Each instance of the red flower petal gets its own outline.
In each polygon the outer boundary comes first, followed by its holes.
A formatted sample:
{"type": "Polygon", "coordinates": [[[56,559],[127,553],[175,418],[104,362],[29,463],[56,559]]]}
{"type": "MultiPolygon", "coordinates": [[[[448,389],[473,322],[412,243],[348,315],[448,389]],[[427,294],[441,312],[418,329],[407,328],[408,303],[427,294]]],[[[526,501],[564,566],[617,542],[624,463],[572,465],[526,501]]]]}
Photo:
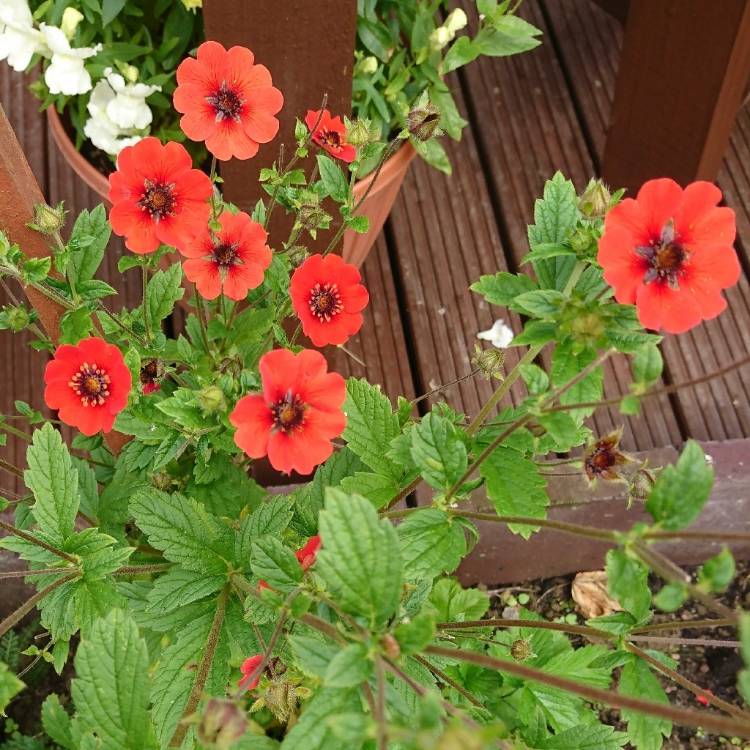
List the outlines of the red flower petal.
{"type": "Polygon", "coordinates": [[[253,679],[253,674],[257,671],[263,660],[263,657],[260,653],[244,660],[240,668],[243,677],[238,682],[238,686],[242,691],[255,689],[258,685],[260,680],[260,671],[253,679]]]}

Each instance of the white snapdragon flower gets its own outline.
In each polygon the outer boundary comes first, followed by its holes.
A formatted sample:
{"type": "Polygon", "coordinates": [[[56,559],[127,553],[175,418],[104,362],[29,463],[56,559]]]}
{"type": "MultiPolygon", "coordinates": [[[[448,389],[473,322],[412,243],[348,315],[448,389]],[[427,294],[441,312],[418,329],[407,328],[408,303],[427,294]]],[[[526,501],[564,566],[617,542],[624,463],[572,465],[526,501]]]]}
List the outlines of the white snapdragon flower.
{"type": "Polygon", "coordinates": [[[149,126],[152,121],[153,115],[145,99],[156,91],[161,91],[161,87],[157,85],[152,86],[141,83],[128,83],[123,76],[108,68],[104,71],[107,82],[116,95],[107,103],[106,111],[109,119],[121,129],[143,129],[149,126]]]}
{"type": "Polygon", "coordinates": [[[429,42],[432,49],[437,50],[443,49],[454,37],[456,35],[452,31],[445,26],[440,26],[431,33],[429,37],[429,42]]]}
{"type": "Polygon", "coordinates": [[[25,70],[29,65],[34,54],[45,52],[45,45],[42,33],[34,27],[33,18],[27,0],[0,0],[0,60],[6,60],[13,69],[20,72],[25,70]]]}
{"type": "Polygon", "coordinates": [[[84,19],[84,15],[74,7],[67,7],[63,13],[60,27],[67,39],[72,40],[74,36],[79,23],[84,19]]]}
{"type": "Polygon", "coordinates": [[[40,27],[46,43],[52,53],[51,62],[45,71],[44,78],[51,94],[58,94],[73,95],[87,93],[92,87],[91,77],[84,65],[84,60],[100,52],[101,45],[83,48],[72,48],[69,41],[63,31],[59,28],[42,23],[40,27]]]}
{"type": "Polygon", "coordinates": [[[454,34],[465,27],[469,21],[466,14],[461,8],[455,8],[448,16],[445,21],[445,27],[454,34]]]}
{"type": "Polygon", "coordinates": [[[91,141],[93,145],[111,155],[116,156],[126,146],[134,145],[140,140],[142,136],[124,134],[119,126],[111,120],[107,112],[108,106],[115,99],[116,94],[108,82],[103,79],[97,83],[92,92],[87,107],[89,117],[84,126],[84,133],[91,141]]]}
{"type": "Polygon", "coordinates": [[[508,347],[513,340],[514,336],[512,329],[505,323],[503,319],[497,319],[489,330],[482,331],[477,334],[477,338],[491,342],[493,346],[499,349],[504,349],[508,347]]]}

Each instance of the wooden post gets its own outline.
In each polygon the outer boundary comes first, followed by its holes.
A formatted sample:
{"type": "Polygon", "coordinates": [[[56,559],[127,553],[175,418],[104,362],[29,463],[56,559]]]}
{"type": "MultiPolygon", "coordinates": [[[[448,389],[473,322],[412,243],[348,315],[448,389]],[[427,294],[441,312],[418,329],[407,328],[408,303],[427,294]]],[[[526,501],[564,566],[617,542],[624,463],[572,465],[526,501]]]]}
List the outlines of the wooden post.
{"type": "Polygon", "coordinates": [[[632,193],[648,178],[668,176],[683,184],[696,179],[714,180],[718,173],[737,111],[741,103],[750,74],[750,0],[723,0],[719,3],[702,0],[631,0],[626,26],[611,122],[604,152],[602,175],[613,187],[627,187],[632,193]]]}
{"type": "MultiPolygon", "coordinates": [[[[26,255],[33,257],[46,257],[52,254],[45,236],[29,228],[25,225],[33,218],[34,205],[45,201],[42,193],[4,111],[0,105],[0,227],[12,241],[18,244],[26,255]]],[[[39,315],[40,322],[51,339],[56,342],[59,335],[59,321],[64,311],[62,307],[34,289],[26,288],[26,294],[39,315]]]]}
{"type": "Polygon", "coordinates": [[[271,165],[278,155],[280,144],[284,143],[288,159],[295,147],[294,134],[295,118],[303,119],[307,109],[318,109],[324,95],[328,95],[328,108],[333,114],[350,115],[351,109],[352,73],[356,27],[356,0],[254,0],[247,2],[232,0],[205,0],[203,11],[207,39],[219,41],[225,46],[242,45],[251,49],[257,63],[265,65],[270,71],[274,85],[282,91],[285,105],[279,114],[280,132],[273,142],[261,146],[258,156],[246,161],[232,160],[221,164],[221,174],[224,180],[223,190],[226,198],[246,210],[251,210],[258,199],[266,195],[258,183],[260,169],[271,165]]]}

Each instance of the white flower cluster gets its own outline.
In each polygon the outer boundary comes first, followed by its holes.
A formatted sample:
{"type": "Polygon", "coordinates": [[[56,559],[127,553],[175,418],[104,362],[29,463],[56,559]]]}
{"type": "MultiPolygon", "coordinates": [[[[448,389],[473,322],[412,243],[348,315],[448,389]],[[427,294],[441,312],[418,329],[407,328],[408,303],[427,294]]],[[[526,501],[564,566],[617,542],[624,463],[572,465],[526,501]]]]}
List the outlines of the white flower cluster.
{"type": "Polygon", "coordinates": [[[462,9],[458,8],[450,13],[446,19],[444,24],[434,30],[431,34],[429,39],[431,47],[436,50],[442,49],[455,38],[456,33],[467,25],[468,21],[466,14],[462,9]]]}
{"type": "Polygon", "coordinates": [[[75,48],[69,44],[83,15],[73,7],[65,8],[60,27],[41,23],[37,29],[27,0],[0,0],[0,60],[6,60],[13,70],[25,71],[36,53],[50,60],[43,75],[50,94],[79,95],[92,91],[88,105],[89,117],[84,127],[84,132],[94,145],[112,155],[118,154],[121,149],[138,141],[152,121],[152,113],[145,99],[162,87],[137,83],[137,69],[128,66],[128,79],[108,68],[104,72],[105,77],[93,87],[91,76],[85,67],[85,60],[95,55],[101,50],[101,46],[75,48]]]}

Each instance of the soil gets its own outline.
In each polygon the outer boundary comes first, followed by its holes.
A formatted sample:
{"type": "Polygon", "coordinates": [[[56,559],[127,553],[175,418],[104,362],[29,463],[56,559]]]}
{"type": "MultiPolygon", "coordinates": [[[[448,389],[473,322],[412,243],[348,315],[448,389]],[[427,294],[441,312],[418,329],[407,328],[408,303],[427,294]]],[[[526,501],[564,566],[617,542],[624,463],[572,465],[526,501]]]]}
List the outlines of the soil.
{"type": "MultiPolygon", "coordinates": [[[[745,706],[736,689],[737,672],[743,667],[738,649],[712,646],[674,646],[665,651],[677,662],[677,669],[682,675],[726,701],[741,707],[745,706]]],[[[490,590],[494,617],[514,616],[513,610],[520,605],[548,619],[583,624],[584,620],[576,611],[576,606],[571,597],[571,585],[575,575],[571,575],[490,590]]],[[[664,741],[663,750],[717,750],[735,748],[750,750],[750,742],[735,738],[719,737],[696,730],[675,726],[671,737],[664,741]]],[[[737,562],[737,575],[730,587],[720,598],[728,606],[750,609],[750,562],[737,562]]],[[[686,620],[711,618],[715,616],[699,603],[690,602],[673,614],[656,614],[653,622],[672,622],[676,619],[686,620]]],[[[675,705],[697,710],[704,708],[691,691],[676,685],[667,678],[661,680],[671,702],[675,705]]],[[[738,635],[732,628],[716,628],[709,630],[686,629],[663,634],[685,638],[705,638],[734,641],[738,635]]],[[[600,714],[603,722],[624,729],[618,711],[603,709],[600,714]]],[[[651,582],[654,592],[663,584],[659,578],[653,578],[651,582]]],[[[652,648],[655,644],[640,644],[652,648]]]]}

